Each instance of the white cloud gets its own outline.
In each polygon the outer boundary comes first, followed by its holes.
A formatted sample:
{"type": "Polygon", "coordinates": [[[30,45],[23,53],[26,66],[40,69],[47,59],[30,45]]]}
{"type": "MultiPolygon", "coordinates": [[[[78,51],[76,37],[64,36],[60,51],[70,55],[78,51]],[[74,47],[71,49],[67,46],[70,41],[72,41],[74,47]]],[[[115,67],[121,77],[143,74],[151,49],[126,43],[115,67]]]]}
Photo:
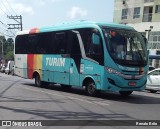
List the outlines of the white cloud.
{"type": "Polygon", "coordinates": [[[75,6],[73,7],[72,7],[68,13],[68,16],[72,19],[79,17],[83,17],[87,16],[87,10],[84,9],[76,6],[75,6]]]}
{"type": "Polygon", "coordinates": [[[54,3],[55,2],[60,2],[64,0],[49,0],[49,1],[54,3]]]}
{"type": "Polygon", "coordinates": [[[22,14],[24,13],[27,14],[33,15],[34,13],[34,11],[32,7],[31,6],[27,6],[21,3],[14,3],[13,2],[12,7],[15,8],[16,12],[22,14]]]}
{"type": "Polygon", "coordinates": [[[34,3],[36,5],[44,6],[45,5],[45,1],[43,0],[35,0],[34,3]]]}
{"type": "Polygon", "coordinates": [[[34,3],[35,5],[44,6],[50,3],[54,3],[64,1],[62,0],[34,0],[34,3]]]}
{"type": "Polygon", "coordinates": [[[3,10],[0,11],[0,15],[5,14],[5,15],[8,14],[10,15],[12,13],[13,15],[13,9],[15,11],[17,15],[22,14],[28,14],[33,15],[34,13],[34,11],[32,7],[30,6],[28,6],[19,2],[17,2],[14,0],[8,0],[6,1],[5,0],[1,1],[3,3],[0,4],[0,8],[3,10]]]}

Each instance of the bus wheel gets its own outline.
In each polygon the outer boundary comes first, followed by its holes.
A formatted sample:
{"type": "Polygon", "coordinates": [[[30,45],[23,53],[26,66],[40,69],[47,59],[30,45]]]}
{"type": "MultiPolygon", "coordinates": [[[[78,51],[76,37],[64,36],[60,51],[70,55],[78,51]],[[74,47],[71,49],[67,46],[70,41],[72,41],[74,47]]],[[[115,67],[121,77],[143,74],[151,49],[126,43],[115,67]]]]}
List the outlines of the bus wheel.
{"type": "Polygon", "coordinates": [[[92,81],[88,82],[88,83],[86,87],[86,93],[90,96],[96,96],[97,95],[97,91],[95,87],[96,87],[94,82],[92,81]]]}
{"type": "Polygon", "coordinates": [[[120,95],[124,96],[125,97],[126,97],[132,94],[133,91],[119,91],[120,95]]]}
{"type": "Polygon", "coordinates": [[[42,82],[39,75],[40,74],[36,74],[35,79],[35,85],[38,87],[42,87],[42,82]]]}
{"type": "Polygon", "coordinates": [[[156,93],[158,91],[154,90],[150,90],[151,93],[156,93]]]}

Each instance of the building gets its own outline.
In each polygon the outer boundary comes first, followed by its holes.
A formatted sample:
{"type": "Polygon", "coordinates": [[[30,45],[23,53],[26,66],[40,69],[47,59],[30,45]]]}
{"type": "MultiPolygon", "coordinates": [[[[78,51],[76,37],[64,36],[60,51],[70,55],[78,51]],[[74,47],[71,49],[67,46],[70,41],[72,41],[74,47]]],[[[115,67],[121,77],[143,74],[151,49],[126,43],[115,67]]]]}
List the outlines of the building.
{"type": "MultiPolygon", "coordinates": [[[[152,55],[160,55],[160,0],[115,0],[114,12],[114,16],[113,21],[116,23],[126,24],[131,26],[135,28],[138,31],[145,35],[148,40],[148,48],[151,56],[152,55]]],[[[160,67],[160,60],[152,59],[149,64],[155,67],[160,67]]]]}

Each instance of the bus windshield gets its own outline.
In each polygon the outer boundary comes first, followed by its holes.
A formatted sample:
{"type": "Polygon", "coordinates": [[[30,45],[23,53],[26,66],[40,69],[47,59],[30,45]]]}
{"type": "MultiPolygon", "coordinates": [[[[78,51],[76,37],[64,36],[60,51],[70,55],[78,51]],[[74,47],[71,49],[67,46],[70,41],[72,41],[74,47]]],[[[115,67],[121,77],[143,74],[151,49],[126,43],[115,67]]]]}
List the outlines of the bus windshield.
{"type": "Polygon", "coordinates": [[[106,43],[107,48],[109,52],[109,53],[114,61],[118,64],[128,66],[145,66],[147,63],[147,49],[145,41],[141,34],[135,31],[122,30],[118,29],[113,29],[103,28],[104,35],[106,43]]]}

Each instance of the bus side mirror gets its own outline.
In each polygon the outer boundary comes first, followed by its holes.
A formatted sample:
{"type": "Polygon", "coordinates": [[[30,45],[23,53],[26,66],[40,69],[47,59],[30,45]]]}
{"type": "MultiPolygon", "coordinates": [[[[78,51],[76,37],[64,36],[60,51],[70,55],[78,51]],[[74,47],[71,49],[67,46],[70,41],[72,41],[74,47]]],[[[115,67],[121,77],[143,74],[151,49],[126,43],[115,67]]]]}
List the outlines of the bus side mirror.
{"type": "Polygon", "coordinates": [[[99,45],[100,43],[100,39],[99,35],[98,35],[94,33],[92,35],[92,43],[95,45],[99,45]]]}

